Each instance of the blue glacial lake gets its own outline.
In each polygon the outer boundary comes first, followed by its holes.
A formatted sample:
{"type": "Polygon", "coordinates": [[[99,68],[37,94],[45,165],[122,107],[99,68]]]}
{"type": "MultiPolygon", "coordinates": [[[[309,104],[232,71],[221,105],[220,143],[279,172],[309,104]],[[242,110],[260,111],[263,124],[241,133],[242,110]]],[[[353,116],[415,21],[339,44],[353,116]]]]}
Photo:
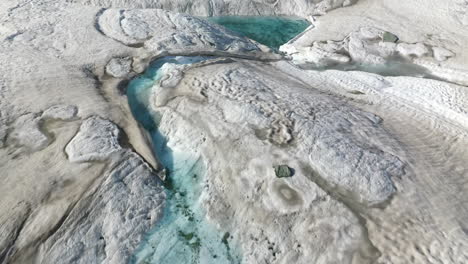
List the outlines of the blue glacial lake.
{"type": "Polygon", "coordinates": [[[307,20],[299,18],[260,16],[221,16],[217,17],[211,17],[206,19],[209,21],[223,26],[231,30],[274,49],[278,49],[278,48],[304,31],[310,24],[307,20]]]}

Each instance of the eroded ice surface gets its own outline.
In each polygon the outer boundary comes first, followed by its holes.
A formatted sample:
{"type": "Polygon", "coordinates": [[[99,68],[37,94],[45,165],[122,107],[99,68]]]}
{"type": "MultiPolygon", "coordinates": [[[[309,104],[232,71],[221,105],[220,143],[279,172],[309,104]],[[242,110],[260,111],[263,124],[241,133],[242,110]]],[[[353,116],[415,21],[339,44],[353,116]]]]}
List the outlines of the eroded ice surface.
{"type": "Polygon", "coordinates": [[[306,19],[293,18],[260,16],[220,16],[218,17],[212,17],[207,19],[210,21],[216,23],[256,41],[272,48],[277,49],[284,44],[305,30],[310,24],[306,19]]]}
{"type": "Polygon", "coordinates": [[[153,150],[160,161],[168,171],[168,181],[166,185],[167,189],[168,201],[163,218],[150,233],[135,254],[134,263],[239,263],[240,259],[229,245],[230,237],[229,233],[220,232],[206,220],[205,214],[200,202],[200,197],[204,170],[202,161],[190,154],[174,151],[167,147],[164,137],[158,132],[157,123],[157,113],[150,109],[150,91],[164,82],[158,70],[165,65],[173,65],[190,64],[208,59],[208,57],[166,57],[154,62],[142,76],[134,80],[129,84],[127,92],[129,103],[133,114],[138,121],[151,135],[153,144],[153,150]]]}

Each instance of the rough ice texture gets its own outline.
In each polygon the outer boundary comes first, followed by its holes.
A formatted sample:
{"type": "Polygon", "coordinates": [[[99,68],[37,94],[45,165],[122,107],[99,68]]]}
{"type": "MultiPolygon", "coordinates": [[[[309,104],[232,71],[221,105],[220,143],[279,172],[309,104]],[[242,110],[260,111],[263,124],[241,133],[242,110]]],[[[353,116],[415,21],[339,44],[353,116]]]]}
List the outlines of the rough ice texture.
{"type": "Polygon", "coordinates": [[[298,63],[313,63],[320,67],[329,66],[334,64],[361,63],[371,65],[379,65],[384,64],[396,58],[404,59],[411,61],[416,58],[427,57],[433,57],[438,61],[443,61],[455,55],[444,48],[434,47],[432,49],[427,45],[423,43],[387,42],[384,39],[384,34],[388,32],[376,28],[366,27],[351,33],[342,41],[314,41],[310,47],[297,48],[294,43],[282,45],[281,50],[289,54],[298,63]]]}
{"type": "MultiPolygon", "coordinates": [[[[41,115],[38,113],[30,113],[20,116],[13,124],[13,129],[9,135],[10,141],[17,145],[26,147],[31,151],[38,151],[43,149],[49,145],[52,140],[46,133],[44,126],[44,121],[51,119],[59,119],[64,121],[68,121],[72,119],[76,116],[77,110],[76,106],[66,105],[55,105],[45,110],[41,115]]],[[[0,128],[0,147],[6,137],[6,126],[3,126],[3,129],[0,128]]]]}
{"type": "Polygon", "coordinates": [[[43,112],[41,118],[46,119],[58,119],[66,121],[68,121],[76,117],[78,110],[79,109],[75,106],[71,105],[56,105],[49,108],[43,112]]]}
{"type": "Polygon", "coordinates": [[[432,48],[434,56],[434,57],[437,61],[441,62],[446,60],[455,55],[454,53],[444,48],[438,47],[434,47],[432,48]]]}
{"type": "MultiPolygon", "coordinates": [[[[258,263],[259,259],[271,263],[293,262],[298,263],[310,263],[311,259],[319,263],[339,263],[358,255],[370,247],[354,213],[336,201],[336,197],[342,196],[351,203],[371,205],[386,201],[395,191],[392,177],[404,177],[404,164],[399,158],[382,149],[384,142],[393,140],[383,127],[380,117],[346,105],[339,99],[322,94],[312,88],[297,81],[270,65],[245,61],[234,61],[230,63],[208,63],[186,68],[183,79],[178,81],[178,85],[171,88],[173,99],[168,101],[160,98],[165,96],[161,88],[155,88],[152,97],[154,110],[160,112],[162,118],[159,129],[168,140],[168,147],[175,153],[190,153],[203,159],[207,167],[205,188],[202,196],[210,218],[220,226],[226,228],[239,239],[245,263],[258,263]],[[278,179],[272,166],[276,164],[287,164],[296,171],[293,177],[278,179]],[[330,197],[324,189],[335,196],[330,197]],[[370,140],[370,135],[378,135],[370,140]]],[[[162,78],[174,76],[161,68],[162,78]]]]}
{"type": "MultiPolygon", "coordinates": [[[[429,219],[445,219],[440,228],[460,227],[457,221],[447,219],[444,213],[430,212],[421,214],[412,210],[421,206],[421,199],[428,199],[444,212],[448,211],[446,202],[432,200],[432,195],[424,191],[431,185],[431,193],[438,192],[438,184],[440,172],[445,171],[451,180],[463,179],[466,172],[464,167],[467,121],[467,90],[458,85],[412,77],[384,77],[363,72],[320,71],[304,71],[285,62],[274,63],[275,68],[265,64],[241,61],[234,62],[224,61],[220,64],[204,63],[191,67],[184,66],[183,78],[172,73],[173,65],[161,69],[162,79],[171,84],[169,101],[163,87],[153,86],[153,108],[162,114],[160,130],[168,139],[168,146],[175,153],[191,153],[206,161],[208,179],[203,196],[209,217],[238,236],[247,263],[257,263],[259,258],[274,263],[290,262],[309,263],[312,258],[318,263],[342,262],[366,249],[365,237],[353,218],[326,196],[322,196],[324,189],[335,198],[340,196],[352,209],[357,202],[366,205],[383,202],[395,193],[392,210],[370,210],[379,222],[370,220],[373,231],[369,236],[380,245],[382,256],[377,260],[386,263],[410,263],[413,256],[417,256],[419,264],[437,258],[449,263],[463,263],[467,258],[462,249],[468,244],[463,232],[456,232],[448,237],[430,232],[432,220],[421,219],[422,214],[429,219]],[[297,171],[295,176],[287,179],[277,179],[272,168],[273,164],[287,164],[297,171]],[[353,100],[355,104],[383,115],[383,119],[371,113],[360,110],[329,94],[335,94],[353,100]],[[321,210],[322,206],[337,212],[347,220],[339,221],[333,213],[326,215],[321,210]],[[398,153],[419,171],[406,170],[402,158],[393,153],[398,153]],[[391,236],[393,240],[411,235],[399,242],[388,243],[387,237],[391,236]],[[436,251],[433,246],[445,243],[451,246],[436,251]],[[407,154],[402,150],[401,139],[410,147],[407,154]],[[307,223],[305,215],[313,215],[315,220],[307,223]],[[410,245],[417,245],[425,250],[420,252],[410,245]],[[413,187],[421,190],[417,195],[412,192],[413,187]],[[300,243],[301,249],[290,251],[300,243]],[[422,185],[410,183],[416,179],[422,185]],[[260,199],[264,205],[257,206],[260,199]],[[351,230],[351,235],[342,230],[351,230]]],[[[468,186],[463,185],[442,196],[455,198],[468,186]]],[[[454,209],[450,214],[460,220],[467,215],[454,209]]],[[[371,257],[358,263],[374,262],[371,257]]]]}
{"type": "Polygon", "coordinates": [[[449,7],[451,12],[455,17],[460,24],[466,26],[468,25],[468,1],[466,0],[455,0],[451,2],[449,7]]]}
{"type": "MultiPolygon", "coordinates": [[[[368,137],[372,135],[382,135],[382,137],[390,137],[382,127],[381,121],[377,116],[344,106],[339,101],[322,96],[295,83],[279,72],[274,76],[275,69],[259,70],[253,67],[240,68],[235,66],[225,67],[219,66],[210,68],[211,76],[205,71],[199,71],[196,80],[200,83],[193,89],[200,89],[203,94],[213,91],[217,93],[207,99],[222,109],[231,122],[245,122],[264,134],[266,139],[277,146],[288,145],[293,139],[296,151],[303,153],[307,159],[303,161],[319,172],[320,175],[332,184],[356,194],[360,200],[371,204],[385,201],[395,190],[391,181],[391,175],[400,176],[404,174],[402,162],[396,157],[379,149],[379,142],[369,142],[368,137]],[[276,98],[274,105],[269,102],[272,98],[276,98]],[[213,88],[209,83],[217,84],[213,88]]],[[[161,105],[159,98],[162,93],[156,90],[153,99],[157,106],[161,105]]]]}
{"type": "Polygon", "coordinates": [[[227,0],[202,0],[198,1],[182,0],[73,0],[73,2],[105,7],[128,8],[159,8],[167,10],[201,16],[239,15],[288,15],[301,16],[305,17],[309,15],[322,15],[329,11],[337,8],[344,7],[354,4],[358,0],[290,0],[286,1],[276,0],[241,0],[237,1],[227,0]]]}
{"type": "Polygon", "coordinates": [[[370,239],[381,253],[378,263],[427,263],[434,259],[439,259],[444,263],[464,263],[468,257],[461,249],[468,245],[465,232],[461,230],[466,226],[460,222],[467,215],[463,208],[451,209],[452,201],[458,201],[460,193],[468,191],[468,185],[462,184],[449,186],[451,182],[466,178],[466,139],[468,99],[466,87],[440,81],[410,77],[385,77],[364,72],[346,72],[333,70],[325,71],[303,71],[283,62],[278,62],[277,67],[305,83],[317,88],[326,93],[331,93],[348,98],[365,109],[379,114],[382,118],[385,129],[398,138],[398,142],[386,141],[385,147],[393,146],[397,149],[403,147],[406,151],[399,151],[400,157],[405,157],[410,166],[403,178],[392,178],[398,190],[390,205],[383,210],[372,211],[374,220],[368,222],[370,239]],[[433,231],[433,222],[435,218],[444,222],[437,225],[440,230],[459,229],[448,236],[433,231]],[[444,199],[434,199],[435,192],[441,195],[444,199]],[[422,212],[417,208],[431,208],[428,212],[422,212]],[[440,190],[441,186],[448,186],[444,191],[440,190]],[[388,243],[389,239],[394,242],[388,243]]]}
{"type": "Polygon", "coordinates": [[[71,211],[58,230],[44,242],[39,260],[45,263],[129,263],[133,252],[140,242],[145,232],[151,228],[161,216],[165,198],[164,190],[159,183],[157,178],[145,162],[136,154],[128,150],[124,150],[120,161],[111,164],[111,169],[102,178],[99,183],[90,190],[71,211]]]}
{"type": "Polygon", "coordinates": [[[234,34],[222,27],[207,22],[207,21],[182,14],[176,14],[157,9],[141,10],[124,10],[110,9],[103,12],[98,19],[99,26],[103,33],[109,37],[128,45],[142,45],[155,56],[160,55],[166,55],[170,53],[193,53],[200,52],[223,53],[221,52],[248,56],[252,56],[251,52],[259,52],[262,48],[266,48],[252,41],[234,34]]]}
{"type": "Polygon", "coordinates": [[[119,135],[120,131],[116,125],[110,121],[94,116],[85,120],[80,127],[79,131],[66,147],[65,150],[70,161],[75,162],[101,161],[107,159],[111,154],[116,152],[121,149],[119,142],[119,135]]]}
{"type": "Polygon", "coordinates": [[[466,47],[468,43],[468,30],[466,26],[468,5],[466,0],[453,0],[445,1],[427,0],[430,2],[410,1],[406,2],[403,7],[401,1],[393,0],[385,1],[359,1],[350,7],[337,10],[319,18],[315,24],[315,28],[306,32],[283,47],[284,51],[290,54],[298,63],[305,62],[311,62],[321,66],[328,66],[337,64],[361,63],[382,65],[395,63],[395,59],[399,62],[403,60],[422,68],[436,78],[468,86],[468,72],[466,47]],[[391,33],[400,39],[396,43],[379,41],[379,39],[385,31],[391,33]],[[338,48],[332,47],[323,48],[321,43],[331,43],[336,42],[338,48]],[[441,56],[441,49],[446,50],[445,55],[441,56]]]}
{"type": "Polygon", "coordinates": [[[3,147],[5,143],[5,139],[7,134],[6,127],[2,125],[0,128],[0,148],[2,148],[3,147]]]}
{"type": "Polygon", "coordinates": [[[106,73],[114,77],[119,78],[129,77],[130,74],[132,70],[132,59],[128,57],[124,58],[112,58],[106,66],[106,73]]]}
{"type": "Polygon", "coordinates": [[[14,129],[10,135],[12,139],[17,141],[18,144],[29,148],[34,151],[37,151],[47,147],[50,141],[48,137],[42,132],[40,128],[41,122],[41,118],[36,114],[31,113],[19,117],[16,121],[14,125],[14,129]]]}
{"type": "Polygon", "coordinates": [[[11,121],[9,117],[9,116],[12,111],[12,107],[10,103],[6,99],[8,94],[7,93],[7,88],[5,85],[4,81],[0,81],[0,148],[4,147],[7,134],[8,127],[7,124],[11,121]]]}

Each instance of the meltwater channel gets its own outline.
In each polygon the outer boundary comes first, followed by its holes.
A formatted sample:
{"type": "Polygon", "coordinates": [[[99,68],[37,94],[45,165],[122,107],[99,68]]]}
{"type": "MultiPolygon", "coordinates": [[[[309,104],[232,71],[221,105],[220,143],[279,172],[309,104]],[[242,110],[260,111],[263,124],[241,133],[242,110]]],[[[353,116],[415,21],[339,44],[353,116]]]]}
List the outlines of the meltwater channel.
{"type": "MultiPolygon", "coordinates": [[[[166,185],[167,200],[163,216],[154,229],[149,232],[133,256],[132,263],[170,264],[185,263],[219,264],[228,263],[242,263],[240,248],[231,238],[230,234],[219,230],[207,221],[204,210],[200,203],[201,185],[204,175],[203,161],[197,160],[191,160],[189,155],[185,153],[176,153],[166,146],[166,138],[158,131],[158,113],[152,110],[150,103],[150,95],[154,86],[158,84],[161,77],[160,69],[165,63],[186,64],[191,64],[203,61],[214,57],[196,56],[189,57],[183,56],[167,56],[153,62],[144,74],[131,81],[127,88],[128,103],[134,117],[151,137],[153,153],[168,171],[168,181],[166,185]]],[[[307,28],[309,24],[306,20],[277,17],[250,17],[235,16],[231,17],[219,17],[207,18],[212,22],[222,25],[233,31],[257,41],[274,49],[290,40],[307,28]]]]}

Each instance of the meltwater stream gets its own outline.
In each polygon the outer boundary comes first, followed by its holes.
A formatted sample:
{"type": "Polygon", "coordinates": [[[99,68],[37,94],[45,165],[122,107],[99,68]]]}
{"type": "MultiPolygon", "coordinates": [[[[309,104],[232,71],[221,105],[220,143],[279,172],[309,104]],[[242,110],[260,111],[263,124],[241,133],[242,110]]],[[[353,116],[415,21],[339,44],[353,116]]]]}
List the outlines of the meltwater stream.
{"type": "MultiPolygon", "coordinates": [[[[152,63],[143,75],[131,81],[127,88],[128,102],[133,115],[138,122],[151,136],[153,152],[168,172],[168,182],[166,186],[167,199],[163,217],[145,238],[135,253],[132,260],[133,263],[170,264],[186,263],[219,264],[241,262],[241,255],[236,244],[229,234],[219,230],[207,221],[204,210],[200,204],[201,184],[204,174],[203,161],[193,159],[190,153],[177,153],[166,146],[166,139],[158,129],[159,116],[150,106],[151,93],[161,78],[161,69],[165,63],[184,64],[191,64],[210,59],[210,57],[196,56],[189,57],[181,56],[174,56],[159,59],[152,63]]],[[[309,24],[304,20],[269,17],[217,17],[210,20],[270,47],[276,49],[304,30],[309,24]]]]}
{"type": "Polygon", "coordinates": [[[158,81],[162,77],[159,70],[165,63],[190,64],[202,61],[209,58],[200,56],[190,57],[177,57],[165,57],[154,62],[143,75],[131,81],[127,89],[127,94],[130,107],[135,118],[147,131],[151,135],[154,153],[169,173],[166,188],[167,199],[163,217],[158,223],[155,229],[150,232],[138,249],[133,259],[133,263],[155,263],[159,264],[186,263],[240,263],[239,254],[235,254],[235,248],[230,243],[229,234],[220,232],[206,220],[203,208],[200,204],[201,184],[204,169],[201,161],[192,159],[190,154],[174,152],[165,145],[166,141],[164,137],[158,130],[158,113],[152,110],[150,106],[150,94],[154,85],[158,85],[158,81]]]}

